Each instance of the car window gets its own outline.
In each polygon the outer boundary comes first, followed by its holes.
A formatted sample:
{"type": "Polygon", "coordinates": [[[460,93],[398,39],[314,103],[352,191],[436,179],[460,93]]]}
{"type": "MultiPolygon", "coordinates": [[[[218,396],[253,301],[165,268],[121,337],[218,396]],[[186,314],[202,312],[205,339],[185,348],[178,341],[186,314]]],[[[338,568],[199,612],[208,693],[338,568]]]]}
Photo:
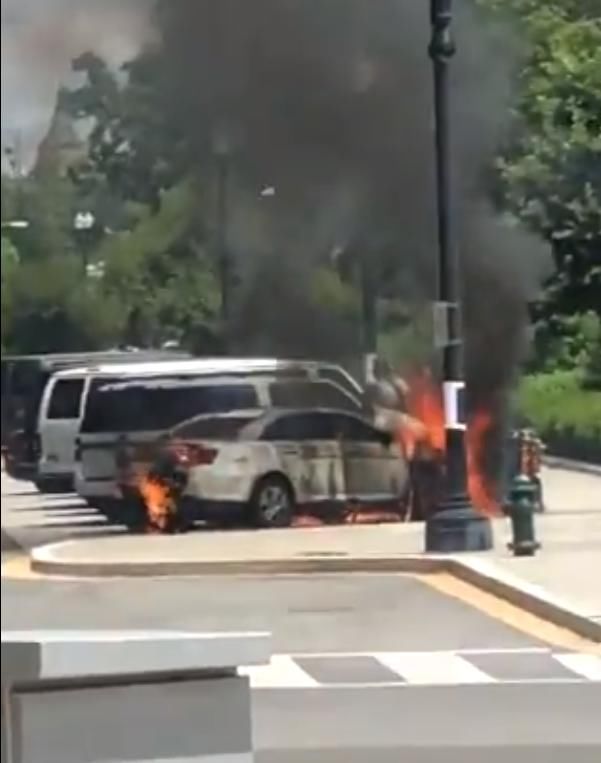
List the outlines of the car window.
{"type": "Polygon", "coordinates": [[[325,380],[342,388],[352,395],[355,396],[360,393],[360,389],[358,389],[358,385],[341,370],[343,369],[336,367],[327,367],[325,368],[320,368],[318,372],[319,378],[325,380]]]}
{"type": "Polygon", "coordinates": [[[273,406],[283,408],[312,408],[321,407],[355,411],[359,408],[357,401],[343,390],[332,383],[325,381],[291,381],[279,381],[270,385],[270,398],[273,406]]]}
{"type": "Polygon", "coordinates": [[[81,396],[83,391],[84,381],[83,379],[58,380],[52,390],[48,413],[48,419],[75,419],[79,418],[81,396]]]}
{"type": "Polygon", "coordinates": [[[44,389],[51,374],[42,367],[39,362],[31,360],[22,360],[14,363],[10,377],[10,405],[19,421],[19,425],[29,432],[33,432],[37,427],[39,409],[44,389]]]}
{"type": "Polygon", "coordinates": [[[339,416],[340,428],[343,438],[348,441],[359,442],[381,442],[383,435],[376,429],[368,423],[354,417],[348,416],[339,416]]]}
{"type": "Polygon", "coordinates": [[[172,436],[177,439],[210,439],[233,440],[237,438],[242,428],[256,420],[257,416],[230,416],[224,417],[195,420],[181,425],[172,430],[172,436]]]}
{"type": "Polygon", "coordinates": [[[159,431],[170,429],[196,415],[212,413],[221,413],[258,407],[257,393],[254,386],[246,384],[217,384],[213,385],[184,383],[180,386],[169,384],[162,386],[155,381],[147,384],[143,382],[94,388],[89,395],[82,431],[88,433],[159,431]]]}
{"type": "Polygon", "coordinates": [[[334,440],[339,434],[339,418],[336,414],[324,413],[309,413],[305,414],[296,414],[282,415],[266,427],[261,438],[262,440],[279,441],[334,440]]]}

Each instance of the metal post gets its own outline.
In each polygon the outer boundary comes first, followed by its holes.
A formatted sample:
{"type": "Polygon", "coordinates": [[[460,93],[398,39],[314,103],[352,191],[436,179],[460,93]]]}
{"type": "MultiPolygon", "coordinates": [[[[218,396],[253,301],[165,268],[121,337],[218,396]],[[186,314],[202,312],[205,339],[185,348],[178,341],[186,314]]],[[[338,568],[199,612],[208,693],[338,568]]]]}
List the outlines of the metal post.
{"type": "Polygon", "coordinates": [[[442,502],[426,524],[426,550],[439,552],[472,551],[492,548],[492,527],[489,519],[479,514],[471,507],[468,493],[463,342],[460,310],[461,286],[458,256],[452,226],[452,188],[451,175],[449,66],[456,49],[451,32],[452,12],[452,0],[431,0],[431,25],[432,33],[429,54],[433,64],[435,124],[437,218],[439,256],[439,301],[447,306],[447,340],[443,351],[444,397],[446,437],[445,487],[442,502]]]}
{"type": "Polygon", "coordinates": [[[362,256],[359,262],[359,266],[362,306],[362,338],[364,361],[364,383],[368,384],[374,381],[373,376],[373,367],[377,354],[377,303],[376,288],[373,275],[373,263],[371,264],[362,256]]]}
{"type": "Polygon", "coordinates": [[[222,151],[217,154],[218,166],[217,218],[218,253],[221,289],[221,314],[223,325],[223,330],[227,331],[229,316],[229,287],[230,283],[229,262],[229,257],[227,243],[228,217],[228,196],[229,164],[227,152],[222,151]]]}
{"type": "Polygon", "coordinates": [[[93,232],[96,221],[94,215],[90,212],[78,212],[74,221],[74,226],[77,242],[79,246],[82,260],[82,274],[84,279],[87,279],[93,232]]]}

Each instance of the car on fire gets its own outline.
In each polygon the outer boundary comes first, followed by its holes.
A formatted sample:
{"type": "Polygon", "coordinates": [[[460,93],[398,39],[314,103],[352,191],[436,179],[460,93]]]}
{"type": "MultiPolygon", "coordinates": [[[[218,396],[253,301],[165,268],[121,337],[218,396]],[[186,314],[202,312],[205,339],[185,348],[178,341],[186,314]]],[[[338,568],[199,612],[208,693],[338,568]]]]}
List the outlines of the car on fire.
{"type": "Polygon", "coordinates": [[[120,483],[125,499],[137,507],[140,526],[147,520],[158,530],[181,528],[197,520],[226,521],[233,519],[262,528],[288,527],[298,512],[307,513],[324,521],[340,521],[343,516],[360,506],[373,511],[389,510],[402,517],[406,509],[409,489],[409,467],[402,448],[388,433],[380,430],[360,414],[346,410],[321,408],[251,410],[197,416],[174,427],[162,440],[158,452],[139,450],[121,464],[120,483]]]}
{"type": "Polygon", "coordinates": [[[244,410],[295,406],[301,408],[324,406],[362,412],[362,389],[341,367],[317,361],[245,358],[218,358],[155,364],[128,370],[111,367],[95,374],[87,396],[76,446],[75,490],[85,501],[112,522],[129,525],[137,520],[124,503],[118,489],[117,478],[120,463],[131,449],[151,447],[159,437],[181,422],[198,415],[219,414],[244,410]]]}

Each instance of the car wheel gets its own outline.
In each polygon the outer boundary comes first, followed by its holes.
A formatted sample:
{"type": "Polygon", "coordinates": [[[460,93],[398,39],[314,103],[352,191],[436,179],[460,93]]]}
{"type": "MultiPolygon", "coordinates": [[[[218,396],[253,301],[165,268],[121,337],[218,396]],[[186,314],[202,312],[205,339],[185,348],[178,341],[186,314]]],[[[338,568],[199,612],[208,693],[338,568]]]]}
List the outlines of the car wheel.
{"type": "Polygon", "coordinates": [[[110,525],[119,526],[125,526],[128,531],[132,532],[140,532],[144,530],[146,525],[146,513],[143,505],[134,498],[119,500],[106,500],[96,501],[94,505],[97,511],[102,514],[110,525]]]}
{"type": "Polygon", "coordinates": [[[251,518],[256,526],[266,528],[281,528],[290,526],[294,512],[294,499],[291,487],[285,478],[277,475],[273,475],[260,480],[255,488],[250,502],[251,518]]]}
{"type": "Polygon", "coordinates": [[[38,478],[34,483],[37,490],[41,493],[51,495],[73,493],[73,483],[72,479],[66,478],[38,478]]]}
{"type": "Polygon", "coordinates": [[[118,519],[120,515],[120,505],[118,501],[108,499],[88,498],[86,502],[100,514],[110,523],[113,524],[118,523],[118,519]]]}
{"type": "Polygon", "coordinates": [[[141,498],[131,498],[123,501],[120,505],[120,511],[119,518],[115,517],[115,523],[122,524],[131,533],[140,533],[145,532],[148,526],[148,519],[146,509],[141,498]]]}

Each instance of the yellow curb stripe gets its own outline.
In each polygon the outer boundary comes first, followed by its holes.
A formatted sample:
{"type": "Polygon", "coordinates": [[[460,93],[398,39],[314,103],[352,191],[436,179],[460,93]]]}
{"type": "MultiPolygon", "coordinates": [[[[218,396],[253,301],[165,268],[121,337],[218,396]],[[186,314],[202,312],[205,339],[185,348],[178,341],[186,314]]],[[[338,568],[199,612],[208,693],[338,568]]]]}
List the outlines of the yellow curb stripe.
{"type": "Polygon", "coordinates": [[[44,579],[45,576],[35,573],[31,568],[30,560],[28,554],[19,554],[3,563],[1,567],[1,573],[2,579],[29,580],[35,580],[44,579]]]}
{"type": "Polygon", "coordinates": [[[495,619],[536,639],[554,646],[576,651],[594,654],[601,654],[601,646],[564,628],[558,626],[510,603],[459,579],[448,573],[416,574],[414,577],[441,593],[456,598],[495,619]]]}

